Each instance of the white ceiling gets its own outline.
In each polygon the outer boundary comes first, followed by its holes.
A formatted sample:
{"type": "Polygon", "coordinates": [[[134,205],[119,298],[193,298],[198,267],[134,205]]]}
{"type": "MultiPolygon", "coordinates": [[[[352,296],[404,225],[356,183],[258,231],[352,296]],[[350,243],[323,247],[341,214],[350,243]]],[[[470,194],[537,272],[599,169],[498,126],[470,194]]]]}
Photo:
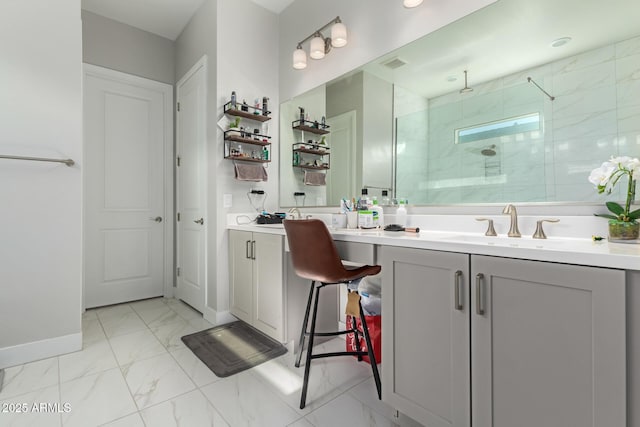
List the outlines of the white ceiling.
{"type": "MultiPolygon", "coordinates": [[[[176,39],[194,14],[205,0],[82,0],[82,8],[91,12],[172,40],[176,39]]],[[[266,9],[278,14],[295,0],[252,0],[253,2],[266,9]]]]}
{"type": "Polygon", "coordinates": [[[501,0],[366,65],[362,69],[428,98],[460,89],[464,86],[463,70],[468,70],[469,86],[475,85],[592,49],[640,35],[640,0],[501,0]],[[382,64],[396,57],[408,63],[393,71],[382,64]],[[565,36],[573,38],[569,44],[556,48],[550,46],[551,41],[565,36]]]}

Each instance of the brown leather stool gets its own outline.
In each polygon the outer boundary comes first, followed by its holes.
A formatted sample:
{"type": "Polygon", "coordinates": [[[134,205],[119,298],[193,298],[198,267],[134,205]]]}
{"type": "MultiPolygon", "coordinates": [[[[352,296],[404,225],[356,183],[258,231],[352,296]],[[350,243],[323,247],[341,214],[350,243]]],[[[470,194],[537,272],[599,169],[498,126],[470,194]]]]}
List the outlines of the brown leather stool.
{"type": "Polygon", "coordinates": [[[300,337],[299,352],[296,358],[295,366],[299,368],[306,336],[310,337],[307,350],[303,385],[300,406],[301,410],[305,407],[311,359],[347,355],[358,356],[358,360],[362,361],[362,356],[367,355],[371,365],[379,399],[381,398],[381,382],[362,306],[359,303],[359,311],[364,336],[368,351],[350,351],[312,354],[314,336],[333,336],[349,333],[355,333],[355,342],[360,342],[356,325],[356,319],[352,316],[352,328],[344,331],[326,332],[315,332],[319,293],[320,289],[329,285],[346,284],[366,276],[378,274],[382,268],[378,265],[374,266],[365,265],[354,269],[348,269],[342,264],[333,240],[324,222],[317,219],[306,220],[285,220],[284,223],[294,269],[298,276],[311,280],[311,285],[300,337]],[[311,330],[307,331],[309,316],[312,300],[314,301],[311,322],[311,330]],[[312,297],[315,289],[315,299],[312,297]]]}

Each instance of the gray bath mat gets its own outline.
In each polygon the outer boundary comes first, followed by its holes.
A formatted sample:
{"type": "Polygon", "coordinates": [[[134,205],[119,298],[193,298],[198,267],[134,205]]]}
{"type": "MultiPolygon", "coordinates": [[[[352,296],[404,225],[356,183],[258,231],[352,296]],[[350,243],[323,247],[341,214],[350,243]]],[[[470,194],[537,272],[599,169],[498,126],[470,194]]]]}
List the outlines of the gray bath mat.
{"type": "Polygon", "coordinates": [[[189,349],[219,377],[226,377],[245,370],[286,353],[286,349],[283,345],[242,321],[237,321],[192,334],[184,336],[181,339],[189,349]]]}

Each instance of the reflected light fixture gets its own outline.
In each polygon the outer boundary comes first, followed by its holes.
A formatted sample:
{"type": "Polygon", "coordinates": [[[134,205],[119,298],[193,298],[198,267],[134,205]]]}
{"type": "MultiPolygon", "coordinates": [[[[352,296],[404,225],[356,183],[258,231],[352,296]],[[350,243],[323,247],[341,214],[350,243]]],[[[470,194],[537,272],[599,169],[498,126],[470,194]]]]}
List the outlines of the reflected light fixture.
{"type": "Polygon", "coordinates": [[[403,2],[403,6],[406,8],[413,8],[419,6],[421,3],[422,5],[423,0],[404,0],[403,2]]]}
{"type": "Polygon", "coordinates": [[[306,41],[310,40],[309,55],[312,59],[322,59],[334,47],[338,48],[346,45],[348,40],[347,37],[347,29],[338,16],[334,19],[298,43],[296,49],[293,53],[293,68],[298,70],[306,68],[307,64],[307,56],[302,46],[306,41]],[[331,24],[331,37],[324,37],[320,32],[330,26],[331,24]]]}

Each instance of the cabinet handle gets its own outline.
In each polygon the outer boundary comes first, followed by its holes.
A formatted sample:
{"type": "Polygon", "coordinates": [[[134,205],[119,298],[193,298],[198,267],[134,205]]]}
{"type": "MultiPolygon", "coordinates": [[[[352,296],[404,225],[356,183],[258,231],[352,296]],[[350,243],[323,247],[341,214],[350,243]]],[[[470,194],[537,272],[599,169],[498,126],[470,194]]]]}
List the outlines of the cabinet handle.
{"type": "Polygon", "coordinates": [[[481,272],[476,275],[476,313],[479,315],[484,315],[485,311],[483,299],[482,284],[483,284],[484,276],[481,272]]]}
{"type": "Polygon", "coordinates": [[[454,280],[455,307],[456,310],[463,310],[463,305],[460,299],[460,287],[462,275],[462,271],[459,270],[455,272],[454,280]]]}
{"type": "Polygon", "coordinates": [[[251,259],[255,260],[256,258],[256,243],[257,242],[253,241],[251,243],[251,259]]]}
{"type": "Polygon", "coordinates": [[[250,248],[251,241],[249,240],[247,240],[246,243],[246,253],[245,255],[247,259],[251,259],[250,248]]]}

